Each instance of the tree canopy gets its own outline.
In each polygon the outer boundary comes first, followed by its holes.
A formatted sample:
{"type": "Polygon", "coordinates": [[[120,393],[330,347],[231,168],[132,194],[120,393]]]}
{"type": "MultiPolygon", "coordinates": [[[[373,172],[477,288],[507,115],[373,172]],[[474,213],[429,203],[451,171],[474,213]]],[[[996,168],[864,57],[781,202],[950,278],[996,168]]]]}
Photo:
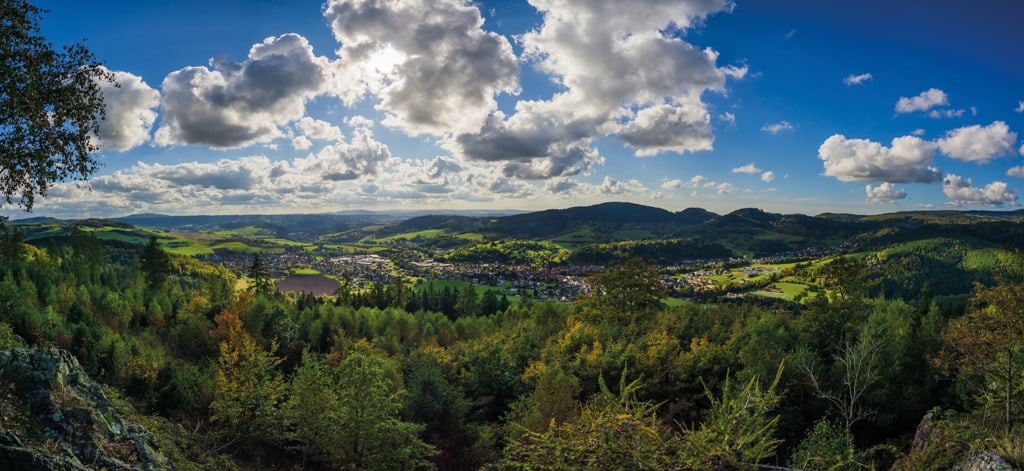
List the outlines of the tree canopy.
{"type": "Polygon", "coordinates": [[[22,0],[0,0],[0,150],[0,194],[8,204],[14,203],[27,211],[31,210],[37,196],[45,196],[50,185],[69,179],[85,179],[94,172],[98,165],[92,154],[99,149],[95,138],[105,114],[99,81],[113,82],[113,75],[99,64],[91,52],[82,44],[66,45],[58,52],[40,33],[38,19],[45,11],[22,0]]]}

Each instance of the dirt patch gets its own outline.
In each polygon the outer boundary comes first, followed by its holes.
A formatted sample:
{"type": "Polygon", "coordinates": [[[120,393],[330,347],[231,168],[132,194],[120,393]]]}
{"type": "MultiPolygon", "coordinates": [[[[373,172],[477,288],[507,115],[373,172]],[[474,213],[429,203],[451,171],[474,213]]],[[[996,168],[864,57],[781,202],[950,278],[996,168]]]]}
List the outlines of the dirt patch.
{"type": "Polygon", "coordinates": [[[317,296],[326,295],[331,295],[341,286],[338,281],[319,274],[293,274],[277,283],[276,287],[277,291],[284,292],[301,292],[310,293],[317,296]]]}

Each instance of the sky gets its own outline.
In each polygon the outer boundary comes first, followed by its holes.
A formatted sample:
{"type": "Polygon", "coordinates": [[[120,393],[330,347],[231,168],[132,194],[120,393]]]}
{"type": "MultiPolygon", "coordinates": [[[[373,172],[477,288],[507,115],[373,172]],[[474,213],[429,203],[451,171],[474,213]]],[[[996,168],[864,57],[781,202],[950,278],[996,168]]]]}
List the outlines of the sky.
{"type": "Polygon", "coordinates": [[[1024,64],[1018,48],[1024,43],[1024,2],[937,0],[478,0],[332,0],[326,1],[178,0],[79,2],[37,0],[49,12],[41,19],[41,33],[57,46],[82,41],[116,76],[119,87],[103,86],[107,118],[98,137],[100,169],[87,181],[57,183],[29,214],[11,206],[0,209],[6,216],[115,217],[139,213],[188,214],[312,213],[360,209],[495,209],[534,210],[627,201],[673,210],[698,207],[721,213],[751,206],[778,213],[876,213],[922,209],[1020,209],[1024,193],[1024,64]]]}

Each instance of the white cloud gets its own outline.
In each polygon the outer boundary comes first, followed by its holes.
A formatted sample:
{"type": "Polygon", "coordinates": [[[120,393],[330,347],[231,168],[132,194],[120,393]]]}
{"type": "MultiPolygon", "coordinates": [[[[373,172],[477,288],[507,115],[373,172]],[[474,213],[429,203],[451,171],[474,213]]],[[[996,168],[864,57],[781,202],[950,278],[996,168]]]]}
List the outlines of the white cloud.
{"type": "Polygon", "coordinates": [[[712,150],[714,140],[709,123],[711,118],[701,100],[689,100],[687,104],[663,104],[641,109],[633,120],[629,122],[618,131],[618,138],[631,147],[637,148],[636,155],[640,157],[652,156],[665,151],[679,153],[712,150]]]}
{"type": "Polygon", "coordinates": [[[624,195],[630,193],[631,190],[628,182],[618,181],[609,176],[605,176],[599,190],[604,194],[619,195],[624,195]]]}
{"type": "Polygon", "coordinates": [[[734,127],[736,123],[736,118],[734,114],[730,112],[725,112],[719,115],[718,119],[734,127]]]}
{"type": "Polygon", "coordinates": [[[593,139],[612,135],[635,149],[636,156],[648,156],[663,152],[684,153],[711,149],[713,141],[709,114],[701,96],[706,90],[723,91],[727,77],[743,78],[747,67],[717,67],[718,53],[709,48],[700,49],[685,41],[683,33],[707,16],[730,8],[727,0],[711,0],[703,2],[667,2],[663,0],[645,0],[634,2],[597,2],[586,0],[538,0],[531,2],[544,18],[541,26],[518,37],[526,61],[550,78],[561,89],[547,100],[520,100],[511,116],[495,111],[478,132],[460,134],[445,144],[455,154],[469,159],[506,162],[504,174],[518,174],[523,166],[550,170],[525,172],[538,178],[553,178],[586,172],[603,159],[592,146],[593,139]]]}
{"type": "Polygon", "coordinates": [[[761,169],[757,168],[754,163],[750,163],[740,167],[730,169],[732,173],[738,173],[753,174],[760,173],[761,169]]]}
{"type": "Polygon", "coordinates": [[[690,179],[688,183],[690,186],[694,186],[698,185],[706,179],[704,176],[700,175],[696,175],[690,179]]]}
{"type": "Polygon", "coordinates": [[[948,98],[945,92],[939,89],[932,88],[914,97],[900,97],[895,107],[896,113],[909,113],[917,111],[926,111],[936,106],[945,105],[949,104],[948,98]]]}
{"type": "Polygon", "coordinates": [[[901,188],[897,188],[893,183],[884,182],[876,187],[872,187],[869,183],[865,188],[866,194],[866,202],[869,204],[884,204],[889,205],[894,204],[898,200],[907,198],[907,194],[905,190],[901,188]]]}
{"type": "Polygon", "coordinates": [[[387,114],[382,124],[400,129],[411,135],[427,134],[438,135],[475,131],[497,106],[494,96],[500,93],[519,93],[518,64],[510,43],[505,37],[483,29],[484,20],[477,6],[458,0],[415,0],[396,2],[369,0],[331,0],[322,9],[335,37],[342,44],[337,54],[342,58],[343,70],[372,68],[378,82],[369,84],[369,90],[381,98],[378,108],[387,114]]]}
{"type": "Polygon", "coordinates": [[[944,110],[932,110],[928,115],[929,117],[934,119],[949,118],[955,118],[962,117],[965,112],[964,109],[948,109],[944,110]]]}
{"type": "Polygon", "coordinates": [[[313,144],[312,141],[305,136],[298,136],[292,139],[292,147],[297,150],[305,150],[311,148],[313,144]]]}
{"type": "Polygon", "coordinates": [[[376,176],[379,172],[380,165],[391,158],[391,153],[386,145],[375,140],[371,131],[361,128],[355,131],[350,143],[342,142],[327,146],[314,155],[310,155],[305,158],[296,159],[294,166],[296,171],[306,175],[316,175],[325,180],[336,181],[353,180],[368,176],[376,176]]]}
{"type": "Polygon", "coordinates": [[[995,181],[982,188],[974,187],[971,179],[965,179],[953,174],[949,174],[943,180],[943,191],[946,196],[953,200],[955,205],[979,204],[993,206],[1000,206],[1006,204],[1014,204],[1017,196],[1008,188],[1006,183],[995,181]]]}
{"type": "Polygon", "coordinates": [[[860,84],[873,78],[871,73],[863,73],[865,74],[853,75],[848,76],[843,80],[846,85],[850,86],[860,84]]]}
{"type": "Polygon", "coordinates": [[[1022,100],[1018,102],[1018,105],[1016,109],[1014,110],[1018,113],[1024,113],[1024,100],[1022,100]]]}
{"type": "Polygon", "coordinates": [[[1024,144],[1022,144],[1022,145],[1018,152],[1020,155],[1024,156],[1024,144]]]}
{"type": "Polygon", "coordinates": [[[572,180],[567,178],[560,178],[547,181],[544,188],[551,193],[560,194],[568,194],[578,186],[578,184],[572,180]]]}
{"type": "Polygon", "coordinates": [[[199,144],[221,149],[244,147],[259,142],[268,142],[283,135],[280,127],[304,116],[306,101],[322,93],[329,71],[329,60],[314,56],[311,45],[304,37],[294,34],[287,34],[269,38],[251,48],[247,59],[239,64],[222,59],[210,60],[211,67],[188,67],[171,73],[165,78],[162,86],[163,96],[161,106],[162,123],[153,140],[159,145],[199,144]]]}
{"type": "Polygon", "coordinates": [[[937,145],[913,136],[905,136],[893,139],[890,147],[883,146],[879,143],[863,139],[849,139],[839,134],[829,137],[819,148],[819,158],[824,161],[824,175],[834,177],[842,181],[855,181],[901,183],[916,182],[927,183],[940,181],[942,172],[931,166],[937,145]]]}
{"type": "Polygon", "coordinates": [[[662,183],[660,187],[662,189],[669,190],[673,190],[681,188],[684,184],[683,180],[677,179],[672,179],[674,180],[669,180],[662,183]]]}
{"type": "Polygon", "coordinates": [[[328,122],[311,118],[307,116],[300,119],[297,123],[297,127],[306,137],[319,140],[336,141],[343,139],[343,134],[338,127],[328,122]]]}
{"type": "Polygon", "coordinates": [[[947,132],[944,138],[937,141],[940,150],[945,154],[955,159],[970,162],[985,163],[994,158],[1000,157],[1013,152],[1013,148],[1017,138],[1017,134],[1010,131],[1008,125],[1001,121],[996,121],[985,127],[977,125],[955,129],[947,132]]]}
{"type": "Polygon", "coordinates": [[[1006,175],[1009,176],[1021,178],[1024,178],[1024,165],[1020,166],[1016,166],[1011,168],[1007,170],[1006,175]]]}
{"type": "Polygon", "coordinates": [[[921,128],[918,128],[911,132],[912,135],[917,136],[923,136],[926,132],[926,130],[921,128]]]}
{"type": "Polygon", "coordinates": [[[786,131],[790,131],[794,129],[793,125],[787,121],[784,120],[777,123],[766,123],[761,129],[761,131],[769,133],[775,135],[781,132],[786,131]]]}
{"type": "Polygon", "coordinates": [[[797,30],[795,29],[791,29],[783,36],[787,39],[788,39],[792,38],[797,32],[797,30]]]}
{"type": "Polygon", "coordinates": [[[117,86],[104,80],[99,82],[106,112],[106,116],[99,128],[99,144],[101,148],[123,151],[139,146],[149,141],[152,127],[157,117],[155,109],[160,103],[160,93],[147,85],[139,76],[124,71],[112,71],[117,86]]]}
{"type": "Polygon", "coordinates": [[[732,184],[725,182],[727,183],[722,183],[715,186],[714,188],[718,194],[722,194],[722,195],[730,193],[734,188],[732,184]]]}
{"type": "Polygon", "coordinates": [[[766,171],[761,174],[761,180],[766,183],[771,182],[775,179],[775,173],[772,171],[766,171]]]}
{"type": "Polygon", "coordinates": [[[360,115],[346,117],[344,120],[345,123],[354,128],[372,128],[374,125],[374,121],[370,119],[360,115]]]}

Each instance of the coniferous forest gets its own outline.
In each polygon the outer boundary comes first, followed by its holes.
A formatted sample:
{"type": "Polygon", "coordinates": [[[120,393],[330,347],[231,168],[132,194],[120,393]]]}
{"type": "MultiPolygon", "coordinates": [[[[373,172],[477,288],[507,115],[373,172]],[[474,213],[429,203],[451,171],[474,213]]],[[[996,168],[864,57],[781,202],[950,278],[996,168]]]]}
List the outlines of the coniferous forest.
{"type": "MultiPolygon", "coordinates": [[[[19,228],[4,228],[0,269],[0,347],[67,350],[121,412],[147,429],[173,469],[752,469],[758,464],[804,469],[945,469],[965,460],[971,450],[987,450],[1016,466],[1021,456],[1022,389],[1024,284],[1014,280],[975,285],[968,294],[933,296],[927,284],[914,299],[885,297],[867,257],[832,256],[817,271],[824,294],[798,302],[722,298],[716,303],[663,304],[668,294],[657,269],[640,258],[620,259],[586,278],[590,290],[570,303],[508,298],[398,279],[322,296],[274,291],[266,264],[257,254],[238,271],[164,251],[153,237],[146,245],[101,239],[77,228],[62,235],[27,240],[19,228]]],[[[22,446],[59,453],[66,436],[43,425],[18,395],[17,379],[4,375],[3,432],[17,437],[22,446]]],[[[121,460],[130,468],[134,454],[121,460]]]]}
{"type": "MultiPolygon", "coordinates": [[[[977,68],[984,62],[1014,63],[1002,49],[1018,24],[981,21],[955,41],[973,60],[958,63],[947,40],[932,51],[948,69],[929,69],[928,40],[914,37],[912,51],[881,29],[890,17],[909,35],[969,26],[972,16],[935,4],[952,22],[856,4],[856,16],[820,2],[853,33],[822,42],[813,30],[836,29],[792,6],[745,18],[747,3],[734,16],[758,26],[702,35],[729,22],[707,21],[734,2],[518,2],[530,17],[469,1],[327,2],[312,11],[337,41],[277,31],[271,1],[246,10],[231,3],[230,22],[210,13],[219,2],[188,2],[159,10],[86,6],[72,24],[114,28],[116,47],[147,59],[180,58],[170,48],[232,36],[264,35],[238,63],[223,49],[203,67],[170,62],[145,66],[161,92],[130,72],[109,69],[80,42],[54,47],[42,32],[65,36],[64,23],[41,23],[45,10],[23,0],[0,0],[0,210],[47,208],[43,215],[107,215],[166,209],[181,214],[248,208],[262,215],[172,216],[148,213],[109,219],[0,218],[0,470],[381,470],[999,470],[1024,468],[1024,211],[913,211],[885,214],[774,214],[750,207],[720,215],[695,207],[677,212],[625,202],[539,211],[327,211],[358,207],[484,207],[570,200],[712,201],[723,208],[754,200],[778,208],[812,202],[852,208],[816,177],[866,184],[867,204],[896,204],[909,196],[901,185],[939,183],[945,199],[910,199],[918,207],[1017,207],[1017,194],[998,178],[1024,176],[1022,165],[965,177],[935,168],[959,159],[970,169],[1023,152],[1005,121],[929,130],[907,122],[990,113],[1024,113],[1024,102],[988,101],[935,88],[901,97],[886,76],[957,77],[1019,78],[1018,70],[977,68]],[[717,132],[726,143],[701,175],[664,174],[665,164],[612,164],[613,155],[710,152],[717,132]],[[883,114],[854,115],[882,100],[866,98],[872,76],[824,60],[852,55],[848,43],[871,53],[874,64],[911,64],[877,79],[887,95],[883,114]],[[744,103],[778,113],[802,110],[805,134],[829,136],[816,151],[782,144],[802,123],[735,117],[744,103]],[[787,15],[800,20],[801,34],[784,48],[759,35],[787,15]],[[741,49],[713,49],[721,37],[783,52],[775,69],[741,49]],[[910,133],[884,144],[850,134],[896,122],[910,133]],[[770,145],[772,170],[734,160],[770,145]],[[790,94],[746,95],[776,82],[795,87],[790,94]],[[791,170],[799,191],[770,197],[791,170]],[[883,43],[864,39],[862,18],[871,18],[883,43]],[[846,95],[822,85],[821,70],[836,87],[843,69],[846,95]],[[811,160],[822,172],[784,162],[786,158],[811,160]],[[159,47],[140,45],[149,32],[165,38],[159,47]],[[101,150],[123,152],[144,145],[137,153],[99,159],[101,150]],[[749,73],[759,86],[732,87],[749,73]],[[991,34],[999,48],[972,40],[991,34]]],[[[1002,6],[976,10],[1013,19],[1002,6]]],[[[1017,88],[994,81],[970,89],[1017,88]]]]}

